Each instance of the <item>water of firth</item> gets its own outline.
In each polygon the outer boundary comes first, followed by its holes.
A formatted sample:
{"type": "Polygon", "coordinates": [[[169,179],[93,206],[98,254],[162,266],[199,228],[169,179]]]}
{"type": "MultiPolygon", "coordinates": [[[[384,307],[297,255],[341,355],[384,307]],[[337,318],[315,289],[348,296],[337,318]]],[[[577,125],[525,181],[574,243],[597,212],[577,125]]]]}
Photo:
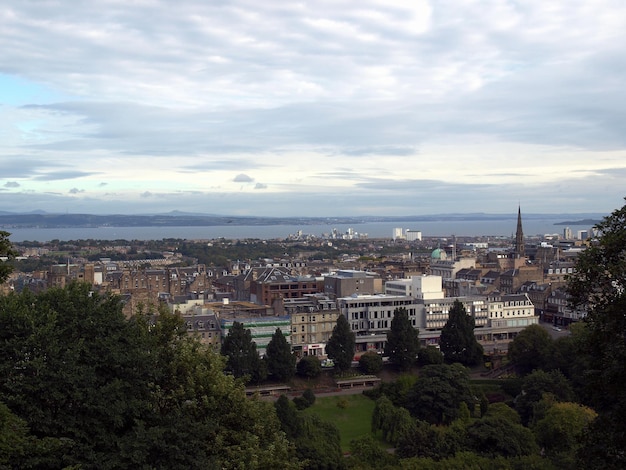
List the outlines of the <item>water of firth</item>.
{"type": "MultiPolygon", "coordinates": [[[[350,229],[359,234],[367,234],[367,238],[391,238],[395,227],[421,231],[424,237],[478,236],[499,237],[512,237],[516,230],[516,219],[492,221],[427,221],[406,223],[392,222],[374,222],[358,224],[318,225],[256,225],[252,226],[230,225],[200,227],[196,226],[149,227],[37,228],[7,228],[12,242],[35,241],[95,239],[106,240],[158,240],[166,238],[189,239],[215,239],[219,238],[234,239],[283,239],[300,231],[306,235],[322,236],[331,233],[334,229],[341,235],[350,229]]],[[[523,221],[523,229],[526,236],[563,233],[564,225],[555,225],[555,219],[531,219],[523,221]]],[[[591,227],[571,225],[575,236],[577,230],[587,229],[591,227]]]]}

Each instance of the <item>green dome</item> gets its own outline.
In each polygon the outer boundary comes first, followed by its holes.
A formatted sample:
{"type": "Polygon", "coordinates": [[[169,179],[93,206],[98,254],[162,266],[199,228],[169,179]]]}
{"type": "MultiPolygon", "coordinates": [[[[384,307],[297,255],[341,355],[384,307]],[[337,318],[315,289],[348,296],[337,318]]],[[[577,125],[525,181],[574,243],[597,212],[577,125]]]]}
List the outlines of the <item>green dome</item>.
{"type": "Polygon", "coordinates": [[[436,260],[443,260],[447,259],[447,255],[444,249],[438,248],[433,251],[431,255],[431,259],[436,260]]]}

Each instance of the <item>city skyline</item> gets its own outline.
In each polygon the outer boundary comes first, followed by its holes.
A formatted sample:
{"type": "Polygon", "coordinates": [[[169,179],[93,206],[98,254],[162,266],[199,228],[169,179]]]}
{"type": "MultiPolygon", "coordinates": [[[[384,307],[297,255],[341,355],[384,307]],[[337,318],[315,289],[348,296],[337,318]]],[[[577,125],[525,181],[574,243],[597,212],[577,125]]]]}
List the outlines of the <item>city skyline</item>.
{"type": "Polygon", "coordinates": [[[623,126],[626,32],[626,5],[615,1],[551,3],[537,1],[515,2],[388,1],[283,3],[255,4],[237,0],[223,4],[193,0],[172,3],[159,0],[132,3],[102,0],[67,6],[9,0],[0,12],[0,136],[0,211],[113,214],[161,213],[173,210],[241,216],[338,216],[461,213],[467,212],[512,213],[521,203],[522,213],[608,213],[623,204],[626,148],[623,126]]]}

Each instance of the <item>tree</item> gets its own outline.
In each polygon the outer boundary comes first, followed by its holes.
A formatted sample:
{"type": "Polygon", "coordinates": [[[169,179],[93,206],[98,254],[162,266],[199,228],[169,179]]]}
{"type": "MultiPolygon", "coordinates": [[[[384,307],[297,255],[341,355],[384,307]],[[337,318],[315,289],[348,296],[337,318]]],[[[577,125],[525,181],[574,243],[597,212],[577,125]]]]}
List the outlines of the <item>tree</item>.
{"type": "Polygon", "coordinates": [[[337,370],[341,372],[348,370],[351,366],[355,351],[355,334],[351,331],[349,322],[344,315],[339,315],[337,322],[326,345],[326,352],[329,358],[333,360],[337,370]]]}
{"type": "Polygon", "coordinates": [[[432,346],[426,346],[428,347],[421,348],[418,354],[418,365],[422,366],[434,364],[439,364],[443,363],[443,356],[439,348],[432,346]]]}
{"type": "Polygon", "coordinates": [[[292,353],[291,348],[280,328],[277,328],[266,348],[265,357],[269,374],[276,380],[280,381],[287,380],[293,377],[295,373],[296,358],[292,353]]]}
{"type": "Polygon", "coordinates": [[[578,449],[584,432],[597,415],[592,409],[576,403],[563,402],[553,404],[547,411],[544,417],[537,422],[532,429],[540,446],[545,449],[546,455],[558,461],[560,468],[576,468],[575,456],[578,449]]]}
{"type": "Polygon", "coordinates": [[[465,402],[472,412],[476,404],[475,394],[471,391],[469,375],[466,369],[459,364],[442,365],[431,365],[423,367],[417,380],[407,395],[406,406],[413,416],[432,424],[448,424],[459,417],[461,403],[465,402]]]}
{"type": "Polygon", "coordinates": [[[441,350],[447,363],[451,363],[458,362],[464,365],[472,366],[480,363],[483,358],[483,349],[476,339],[474,333],[475,322],[473,318],[467,314],[465,308],[461,302],[457,299],[450,310],[448,320],[441,331],[440,342],[441,350]]]}
{"type": "Polygon", "coordinates": [[[260,382],[264,377],[264,366],[256,350],[256,344],[252,340],[252,336],[250,330],[246,329],[242,323],[235,321],[224,339],[221,349],[221,354],[227,357],[226,370],[230,371],[235,377],[241,378],[245,376],[249,377],[254,382],[260,382]]]}
{"type": "Polygon", "coordinates": [[[626,327],[626,225],[626,205],[614,211],[595,226],[599,235],[591,241],[590,246],[578,256],[574,272],[568,279],[568,290],[573,308],[581,307],[588,311],[584,322],[587,330],[580,353],[587,355],[589,368],[586,372],[587,391],[591,405],[599,414],[587,436],[587,444],[580,454],[586,458],[584,465],[588,468],[626,468],[626,455],[622,449],[626,431],[626,343],[623,338],[626,327]]]}
{"type": "Polygon", "coordinates": [[[62,468],[70,466],[85,468],[255,468],[298,467],[272,405],[246,397],[242,381],[223,373],[224,359],[194,338],[187,336],[181,319],[165,310],[154,316],[124,317],[119,297],[98,295],[85,284],[73,284],[64,289],[52,289],[37,295],[27,292],[0,297],[0,398],[15,415],[26,423],[32,435],[43,442],[59,441],[64,445],[52,465],[32,465],[38,468],[62,468]]]}
{"type": "MultiPolygon", "coordinates": [[[[9,239],[10,233],[5,231],[0,231],[0,257],[6,257],[9,259],[13,259],[17,254],[12,248],[11,243],[9,239]]],[[[6,281],[8,277],[13,270],[13,267],[5,261],[0,260],[0,284],[6,281]]]]}
{"type": "Polygon", "coordinates": [[[301,358],[296,367],[298,375],[305,378],[309,379],[318,377],[322,373],[322,369],[320,361],[316,356],[306,356],[301,358]]]}
{"type": "Polygon", "coordinates": [[[387,334],[387,339],[385,347],[385,355],[389,357],[389,360],[401,370],[406,371],[412,367],[416,360],[419,348],[418,330],[413,327],[409,318],[406,308],[397,308],[394,312],[394,317],[391,322],[391,327],[387,334]]]}
{"type": "Polygon", "coordinates": [[[529,425],[536,419],[541,417],[536,416],[537,406],[548,393],[552,397],[554,401],[573,401],[573,392],[571,387],[564,375],[559,371],[553,371],[547,372],[540,370],[536,370],[525,377],[522,384],[522,391],[515,399],[515,409],[519,414],[523,425],[529,425]]]}
{"type": "Polygon", "coordinates": [[[532,433],[528,428],[502,417],[496,416],[486,416],[472,423],[467,429],[467,442],[470,450],[484,456],[493,458],[498,456],[511,457],[536,454],[539,450],[532,433]]]}
{"type": "Polygon", "coordinates": [[[381,371],[383,367],[383,361],[381,356],[377,353],[373,351],[369,351],[361,355],[359,359],[359,368],[363,373],[368,374],[375,374],[381,371]]]}
{"type": "Polygon", "coordinates": [[[511,343],[508,348],[508,357],[513,363],[520,374],[525,375],[536,369],[546,369],[552,357],[553,345],[553,341],[549,334],[544,328],[539,325],[530,325],[519,333],[511,343]]]}

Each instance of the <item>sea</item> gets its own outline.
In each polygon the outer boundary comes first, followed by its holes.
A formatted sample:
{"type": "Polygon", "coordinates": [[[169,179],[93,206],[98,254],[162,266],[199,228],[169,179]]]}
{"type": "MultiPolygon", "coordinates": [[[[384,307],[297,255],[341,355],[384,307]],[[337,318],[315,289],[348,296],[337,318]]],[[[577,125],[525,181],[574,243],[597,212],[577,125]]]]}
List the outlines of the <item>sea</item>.
{"type": "MultiPolygon", "coordinates": [[[[409,229],[421,231],[423,237],[450,237],[454,236],[485,237],[513,237],[517,227],[517,217],[511,219],[495,220],[433,221],[409,222],[372,222],[356,224],[320,225],[223,225],[216,226],[120,227],[105,226],[101,227],[42,228],[1,228],[10,233],[9,239],[13,242],[35,241],[44,242],[55,240],[63,241],[92,239],[97,240],[159,240],[169,238],[193,240],[228,239],[284,239],[299,233],[303,235],[326,236],[334,232],[340,235],[351,232],[356,236],[371,238],[392,238],[395,228],[409,229]]],[[[524,235],[528,237],[552,234],[563,234],[564,225],[555,225],[555,219],[532,219],[523,221],[524,235]]],[[[570,225],[574,235],[580,230],[589,230],[591,226],[570,225]]]]}

